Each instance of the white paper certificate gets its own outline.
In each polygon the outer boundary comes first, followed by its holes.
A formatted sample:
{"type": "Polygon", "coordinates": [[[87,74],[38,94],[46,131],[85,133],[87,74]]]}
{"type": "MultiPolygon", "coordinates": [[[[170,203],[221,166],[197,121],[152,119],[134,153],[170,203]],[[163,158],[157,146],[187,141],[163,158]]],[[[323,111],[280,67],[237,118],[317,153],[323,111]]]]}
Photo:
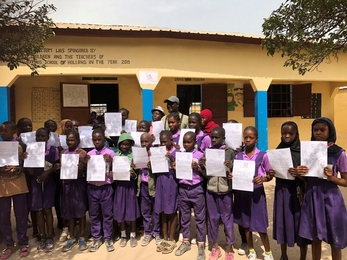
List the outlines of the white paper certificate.
{"type": "Polygon", "coordinates": [[[301,165],[306,166],[310,169],[309,170],[308,173],[303,176],[308,177],[313,177],[326,178],[326,175],[324,173],[324,167],[327,166],[327,142],[325,141],[301,141],[301,165]]]}
{"type": "Polygon", "coordinates": [[[129,158],[126,156],[114,156],[113,159],[113,168],[112,166],[113,172],[113,179],[116,180],[126,181],[130,181],[130,165],[129,158]]]}
{"type": "Polygon", "coordinates": [[[122,114],[120,113],[105,113],[105,121],[106,131],[106,135],[111,136],[120,136],[120,134],[122,130],[122,114]]]}
{"type": "Polygon", "coordinates": [[[195,133],[195,129],[181,129],[179,140],[179,143],[178,143],[180,147],[181,152],[182,151],[186,151],[185,150],[183,146],[183,140],[184,136],[187,132],[191,132],[195,133]]]}
{"type": "Polygon", "coordinates": [[[24,167],[31,168],[39,167],[42,168],[45,166],[45,155],[46,143],[44,142],[36,142],[34,143],[28,143],[27,146],[26,151],[28,154],[27,158],[24,161],[24,167]]]}
{"type": "Polygon", "coordinates": [[[223,149],[206,149],[205,153],[206,157],[206,172],[207,176],[227,177],[226,176],[226,172],[224,164],[225,158],[225,150],[223,149]]]}
{"type": "Polygon", "coordinates": [[[61,148],[62,146],[64,150],[68,149],[68,147],[66,141],[66,135],[59,135],[60,142],[61,148]]]}
{"type": "Polygon", "coordinates": [[[21,132],[20,137],[24,144],[32,143],[36,142],[36,131],[31,132],[22,133],[21,132]]]}
{"type": "Polygon", "coordinates": [[[77,179],[78,177],[78,168],[79,158],[79,154],[62,154],[61,158],[61,162],[60,179],[64,180],[77,179]]]}
{"type": "Polygon", "coordinates": [[[141,147],[141,135],[144,133],[142,132],[131,132],[130,134],[134,140],[134,146],[137,147],[141,147]]]}
{"type": "Polygon", "coordinates": [[[93,130],[83,130],[80,134],[80,143],[79,147],[82,148],[94,148],[94,145],[92,139],[92,134],[93,130]]]}
{"type": "Polygon", "coordinates": [[[192,166],[193,156],[191,152],[177,152],[176,155],[176,178],[181,179],[192,180],[192,166]]]}
{"type": "Polygon", "coordinates": [[[105,181],[106,179],[106,172],[105,174],[106,168],[106,164],[103,155],[91,155],[89,160],[87,164],[87,181],[105,181]]]}
{"type": "Polygon", "coordinates": [[[147,151],[145,147],[134,147],[132,148],[133,156],[133,161],[137,169],[143,168],[147,168],[147,164],[149,160],[147,151]]]}
{"type": "Polygon", "coordinates": [[[137,130],[137,120],[130,120],[126,119],[125,121],[124,130],[128,133],[132,132],[136,132],[137,130]]]}
{"type": "Polygon", "coordinates": [[[284,148],[282,149],[276,149],[268,150],[267,153],[271,167],[271,168],[275,170],[275,175],[277,178],[293,180],[296,179],[288,172],[289,168],[293,168],[292,158],[291,155],[290,148],[284,148]]]}
{"type": "Polygon", "coordinates": [[[6,165],[14,166],[18,166],[19,165],[18,150],[18,144],[20,144],[16,141],[1,141],[0,144],[0,167],[4,167],[6,165]]]}
{"type": "Polygon", "coordinates": [[[254,188],[253,187],[253,182],[255,171],[255,161],[239,160],[234,160],[233,165],[232,189],[237,190],[253,192],[254,188]]]}
{"type": "Polygon", "coordinates": [[[92,130],[93,127],[91,126],[79,126],[78,128],[78,132],[81,133],[83,131],[87,130],[88,131],[92,130]]]}
{"type": "Polygon", "coordinates": [[[54,132],[50,132],[50,136],[48,141],[46,142],[52,146],[58,147],[59,145],[60,147],[60,140],[58,134],[54,132]]]}
{"type": "Polygon", "coordinates": [[[166,148],[165,146],[162,146],[158,147],[154,147],[150,148],[151,155],[150,158],[152,173],[158,173],[169,172],[168,161],[169,160],[165,157],[166,153],[166,148]]]}
{"type": "Polygon", "coordinates": [[[156,121],[152,122],[152,134],[154,135],[155,139],[153,143],[154,145],[156,144],[160,144],[160,132],[164,130],[164,125],[162,121],[160,120],[158,121],[156,121]]]}
{"type": "Polygon", "coordinates": [[[241,146],[242,142],[242,124],[240,123],[223,123],[223,128],[225,129],[226,137],[225,142],[227,146],[235,150],[241,146]]]}

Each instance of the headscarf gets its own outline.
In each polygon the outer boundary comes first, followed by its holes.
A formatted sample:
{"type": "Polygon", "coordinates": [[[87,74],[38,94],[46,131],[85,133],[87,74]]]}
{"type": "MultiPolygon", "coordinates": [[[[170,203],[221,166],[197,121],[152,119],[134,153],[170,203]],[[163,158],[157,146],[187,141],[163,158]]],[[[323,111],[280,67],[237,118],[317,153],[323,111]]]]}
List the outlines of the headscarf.
{"type": "Polygon", "coordinates": [[[281,137],[281,141],[279,145],[278,145],[276,149],[289,148],[290,148],[291,155],[293,164],[294,169],[295,168],[300,165],[300,141],[299,136],[298,127],[296,123],[292,121],[288,121],[284,123],[283,123],[281,127],[281,129],[286,125],[292,126],[292,127],[296,129],[296,133],[297,133],[294,140],[291,144],[286,144],[281,137]]]}
{"type": "Polygon", "coordinates": [[[205,109],[201,111],[200,114],[205,120],[205,125],[201,126],[201,130],[205,133],[210,135],[213,129],[214,128],[220,126],[213,121],[212,120],[212,113],[209,109],[205,109]]]}
{"type": "Polygon", "coordinates": [[[313,126],[318,123],[323,123],[327,125],[328,125],[329,132],[329,136],[327,141],[328,143],[329,144],[333,144],[329,147],[328,148],[328,157],[329,157],[338,152],[342,149],[342,148],[335,144],[337,138],[336,134],[336,130],[334,125],[332,121],[328,118],[324,117],[321,117],[316,119],[312,122],[311,131],[311,141],[315,141],[313,134],[313,126]]]}
{"type": "Polygon", "coordinates": [[[65,128],[65,126],[66,122],[71,121],[71,123],[73,122],[69,119],[63,119],[62,121],[61,119],[60,126],[60,131],[59,135],[66,135],[65,128]]]}

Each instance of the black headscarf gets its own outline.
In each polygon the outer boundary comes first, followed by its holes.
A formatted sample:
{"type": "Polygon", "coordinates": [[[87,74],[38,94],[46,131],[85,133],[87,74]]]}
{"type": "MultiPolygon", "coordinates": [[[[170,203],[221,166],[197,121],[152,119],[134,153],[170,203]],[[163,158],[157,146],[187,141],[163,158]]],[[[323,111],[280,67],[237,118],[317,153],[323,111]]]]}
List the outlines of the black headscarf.
{"type": "Polygon", "coordinates": [[[281,127],[281,131],[284,125],[289,125],[296,129],[296,133],[297,133],[294,140],[291,144],[286,144],[281,137],[281,143],[277,146],[277,149],[288,148],[290,148],[292,159],[294,169],[295,168],[300,165],[300,141],[299,136],[298,127],[296,123],[292,121],[288,121],[284,123],[283,123],[281,127]]]}
{"type": "Polygon", "coordinates": [[[327,125],[328,125],[329,131],[329,136],[327,142],[329,143],[334,143],[328,149],[328,157],[329,157],[338,152],[342,149],[342,148],[335,144],[337,138],[336,134],[336,130],[334,125],[330,119],[325,117],[321,117],[316,119],[312,122],[311,133],[311,141],[315,141],[313,134],[313,126],[318,123],[323,123],[327,125]]]}

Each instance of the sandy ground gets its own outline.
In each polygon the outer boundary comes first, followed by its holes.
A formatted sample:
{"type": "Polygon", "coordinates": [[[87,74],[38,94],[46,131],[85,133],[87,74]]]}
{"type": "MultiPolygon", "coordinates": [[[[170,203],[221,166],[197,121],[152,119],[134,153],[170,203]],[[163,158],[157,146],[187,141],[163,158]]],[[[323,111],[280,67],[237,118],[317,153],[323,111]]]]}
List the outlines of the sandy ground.
{"type": "MultiPolygon", "coordinates": [[[[31,254],[25,259],[38,259],[42,260],[54,258],[64,260],[72,259],[77,260],[99,259],[136,260],[146,259],[161,260],[197,259],[197,246],[193,245],[191,250],[179,257],[175,256],[174,253],[168,255],[164,255],[155,251],[156,246],[153,240],[148,246],[144,247],[140,245],[140,237],[139,240],[139,245],[132,249],[129,244],[125,248],[120,248],[117,241],[115,244],[115,251],[107,253],[104,245],[101,246],[97,252],[91,253],[87,250],[83,252],[78,251],[77,245],[70,252],[64,253],[61,250],[64,243],[56,242],[54,251],[50,253],[38,253],[36,250],[36,243],[35,245],[31,239],[31,254]]],[[[271,247],[275,260],[279,260],[280,256],[280,247],[272,238],[272,219],[274,187],[274,180],[265,184],[269,217],[269,225],[268,232],[270,239],[271,247]]],[[[255,249],[259,259],[263,259],[264,250],[259,235],[254,233],[255,249]]],[[[247,256],[240,256],[237,254],[240,243],[241,245],[240,238],[235,225],[235,231],[236,241],[234,245],[235,260],[246,260],[247,256]]],[[[330,254],[330,246],[322,242],[322,259],[326,260],[331,259],[330,254]]],[[[292,260],[299,259],[299,247],[288,248],[289,259],[292,260]]],[[[220,242],[223,249],[225,246],[225,239],[222,225],[220,227],[219,232],[220,242]]],[[[345,201],[347,202],[347,188],[341,188],[345,201]]],[[[342,250],[342,259],[347,260],[347,249],[342,250]]],[[[20,259],[16,250],[10,259],[20,259]]],[[[311,260],[311,251],[309,246],[307,260],[311,260]]],[[[207,247],[205,250],[207,260],[210,252],[207,247]]],[[[224,249],[220,259],[224,259],[224,249]]],[[[0,249],[5,248],[4,244],[1,244],[0,249]]],[[[31,230],[29,229],[27,234],[31,235],[31,230]]],[[[194,227],[192,227],[192,232],[194,235],[194,227]]],[[[15,231],[13,235],[15,239],[16,237],[15,231]]],[[[14,231],[15,229],[14,224],[12,224],[14,231]]],[[[15,223],[14,219],[11,223],[15,223]]],[[[176,244],[179,245],[180,241],[176,244]]],[[[56,241],[58,236],[56,235],[56,241]]]]}

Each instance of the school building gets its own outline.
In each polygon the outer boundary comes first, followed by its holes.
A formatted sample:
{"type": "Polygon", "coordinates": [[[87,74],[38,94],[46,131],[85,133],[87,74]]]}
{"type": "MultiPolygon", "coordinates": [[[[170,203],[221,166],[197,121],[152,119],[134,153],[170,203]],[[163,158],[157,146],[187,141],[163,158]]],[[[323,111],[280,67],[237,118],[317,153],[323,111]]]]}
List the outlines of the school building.
{"type": "Polygon", "coordinates": [[[180,111],[186,114],[206,108],[213,110],[214,121],[220,123],[234,119],[246,125],[255,125],[259,130],[259,147],[263,150],[276,147],[280,140],[280,127],[283,122],[290,120],[298,123],[301,140],[309,140],[312,120],[318,116],[330,117],[336,125],[338,136],[338,144],[347,149],[347,125],[345,121],[347,90],[347,54],[340,54],[339,60],[323,63],[317,70],[302,76],[290,68],[283,67],[284,59],[277,55],[271,58],[261,47],[261,36],[256,36],[236,34],[186,31],[125,26],[112,26],[81,24],[56,24],[55,35],[47,42],[43,51],[39,56],[45,59],[47,68],[39,70],[39,76],[30,76],[30,70],[23,65],[11,72],[4,63],[0,65],[0,121],[11,120],[16,121],[23,116],[32,119],[35,129],[42,126],[47,119],[59,120],[66,118],[79,120],[81,125],[86,124],[91,110],[100,113],[104,111],[115,112],[122,106],[130,110],[130,119],[151,120],[151,109],[159,105],[166,109],[163,101],[171,95],[177,95],[180,99],[180,111]]]}

